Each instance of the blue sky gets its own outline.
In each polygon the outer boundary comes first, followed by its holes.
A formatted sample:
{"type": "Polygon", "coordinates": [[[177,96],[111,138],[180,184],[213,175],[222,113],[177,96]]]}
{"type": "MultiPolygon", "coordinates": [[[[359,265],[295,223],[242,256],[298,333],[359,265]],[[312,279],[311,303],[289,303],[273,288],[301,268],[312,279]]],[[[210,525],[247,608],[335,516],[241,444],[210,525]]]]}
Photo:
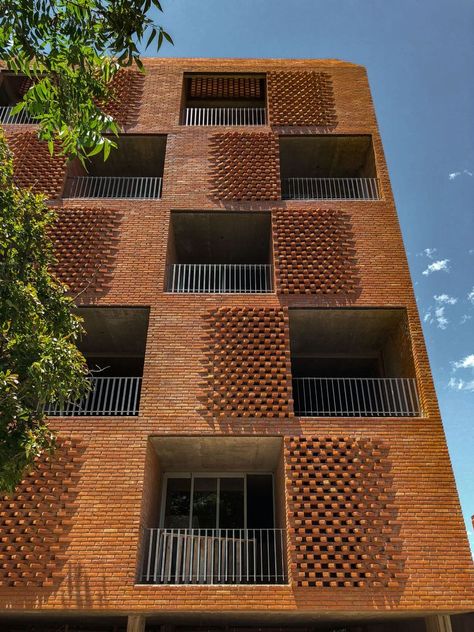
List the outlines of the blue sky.
{"type": "Polygon", "coordinates": [[[338,58],[366,65],[368,72],[420,311],[462,505],[474,550],[474,536],[469,517],[474,513],[474,265],[474,39],[474,3],[469,0],[399,0],[395,3],[377,0],[205,0],[163,0],[164,15],[159,18],[175,40],[175,47],[164,46],[162,56],[200,57],[338,58]]]}

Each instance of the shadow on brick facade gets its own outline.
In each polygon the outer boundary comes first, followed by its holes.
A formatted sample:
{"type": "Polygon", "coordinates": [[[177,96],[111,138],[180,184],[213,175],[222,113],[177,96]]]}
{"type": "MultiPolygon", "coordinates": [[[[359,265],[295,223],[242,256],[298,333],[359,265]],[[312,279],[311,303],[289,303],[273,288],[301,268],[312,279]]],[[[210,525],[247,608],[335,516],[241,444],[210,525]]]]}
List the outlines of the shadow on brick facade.
{"type": "Polygon", "coordinates": [[[241,308],[225,307],[211,311],[204,317],[206,334],[205,339],[206,346],[203,350],[203,387],[206,394],[201,400],[204,410],[204,415],[211,424],[216,420],[243,418],[268,419],[294,418],[291,393],[288,317],[283,310],[270,308],[241,308]]]}
{"type": "Polygon", "coordinates": [[[39,599],[55,589],[67,574],[64,566],[67,558],[66,552],[70,543],[69,534],[77,508],[77,486],[83,461],[84,448],[79,438],[67,438],[59,436],[56,451],[51,455],[43,455],[38,461],[36,466],[17,487],[14,494],[3,496],[0,503],[0,516],[2,536],[0,543],[1,558],[0,575],[0,583],[2,587],[41,589],[38,593],[39,599]]]}
{"type": "Polygon", "coordinates": [[[69,208],[57,210],[57,218],[51,233],[57,259],[55,271],[59,279],[68,285],[70,292],[75,296],[78,303],[92,304],[108,292],[115,267],[120,235],[120,230],[123,214],[115,210],[100,208],[69,208]]]}
{"type": "MultiPolygon", "coordinates": [[[[291,562],[294,581],[299,589],[309,588],[310,599],[318,600],[318,591],[343,589],[344,595],[350,590],[356,602],[360,592],[370,592],[375,605],[397,605],[403,593],[406,577],[404,570],[405,562],[391,469],[388,446],[376,440],[346,436],[328,437],[313,437],[296,436],[285,438],[285,457],[289,512],[289,536],[294,543],[291,562]]],[[[307,599],[306,589],[294,592],[296,599],[307,599]]]]}

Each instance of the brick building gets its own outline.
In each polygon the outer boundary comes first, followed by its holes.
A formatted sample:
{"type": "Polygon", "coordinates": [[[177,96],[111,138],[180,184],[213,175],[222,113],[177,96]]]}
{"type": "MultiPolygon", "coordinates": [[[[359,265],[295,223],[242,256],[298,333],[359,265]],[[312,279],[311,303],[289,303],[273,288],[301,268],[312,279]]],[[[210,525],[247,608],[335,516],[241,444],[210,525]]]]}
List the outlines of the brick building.
{"type": "Polygon", "coordinates": [[[43,459],[1,506],[0,629],[10,630],[247,631],[258,630],[376,632],[450,631],[450,615],[473,610],[472,565],[365,68],[336,60],[146,60],[146,75],[127,70],[118,77],[109,109],[123,126],[118,149],[106,163],[93,159],[88,169],[49,155],[26,116],[12,116],[10,108],[25,88],[25,81],[4,71],[0,88],[0,115],[14,153],[17,182],[44,192],[59,215],[53,234],[58,256],[57,272],[74,294],[87,331],[81,346],[94,373],[92,394],[84,402],[50,406],[50,422],[61,438],[55,456],[43,459]]]}

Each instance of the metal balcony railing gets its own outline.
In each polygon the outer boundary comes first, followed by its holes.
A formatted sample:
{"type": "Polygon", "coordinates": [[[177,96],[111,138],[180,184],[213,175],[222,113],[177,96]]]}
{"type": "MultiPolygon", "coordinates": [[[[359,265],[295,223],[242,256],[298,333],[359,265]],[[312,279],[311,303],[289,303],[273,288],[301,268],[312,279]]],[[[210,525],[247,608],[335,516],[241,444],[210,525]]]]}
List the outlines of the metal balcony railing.
{"type": "Polygon", "coordinates": [[[282,178],[282,198],[290,200],[380,200],[380,190],[378,178],[282,178]]]}
{"type": "Polygon", "coordinates": [[[281,584],[287,581],[285,562],[286,548],[286,533],[284,529],[147,529],[146,534],[146,542],[141,579],[143,583],[158,584],[281,584]]]}
{"type": "Polygon", "coordinates": [[[183,109],[183,124],[187,126],[257,126],[266,124],[266,112],[265,108],[255,107],[190,107],[183,109]]]}
{"type": "Polygon", "coordinates": [[[70,198],[87,198],[142,199],[156,199],[161,198],[162,186],[162,177],[110,176],[77,176],[68,178],[65,193],[65,197],[70,198]]]}
{"type": "Polygon", "coordinates": [[[78,401],[51,404],[46,407],[45,414],[51,416],[138,416],[142,377],[91,377],[91,389],[85,397],[78,401]]]}
{"type": "Polygon", "coordinates": [[[415,378],[323,378],[303,377],[293,379],[293,393],[295,414],[301,416],[346,416],[369,417],[412,417],[420,415],[420,405],[415,378]]]}
{"type": "Polygon", "coordinates": [[[175,293],[261,293],[272,292],[272,265],[266,264],[174,264],[168,267],[168,276],[167,291],[175,293]]]}
{"type": "Polygon", "coordinates": [[[24,108],[18,114],[12,114],[12,111],[15,106],[0,106],[0,124],[33,124],[36,122],[34,120],[24,108]]]}

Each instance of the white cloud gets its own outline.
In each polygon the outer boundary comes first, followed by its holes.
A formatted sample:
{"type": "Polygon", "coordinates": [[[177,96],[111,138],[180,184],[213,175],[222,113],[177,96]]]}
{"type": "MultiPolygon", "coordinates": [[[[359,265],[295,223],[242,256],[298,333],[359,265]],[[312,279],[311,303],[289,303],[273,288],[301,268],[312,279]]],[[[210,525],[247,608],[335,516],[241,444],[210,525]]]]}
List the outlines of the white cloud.
{"type": "Polygon", "coordinates": [[[454,390],[461,391],[474,391],[474,379],[469,381],[464,381],[463,379],[451,377],[447,385],[454,390]]]}
{"type": "Polygon", "coordinates": [[[423,275],[427,276],[432,273],[435,272],[443,270],[447,272],[449,272],[449,268],[448,264],[450,260],[449,259],[445,259],[443,260],[439,260],[435,261],[426,268],[422,273],[423,275]]]}
{"type": "Polygon", "coordinates": [[[463,314],[461,318],[460,323],[462,325],[466,323],[468,321],[472,319],[472,316],[469,314],[463,314]]]}
{"type": "Polygon", "coordinates": [[[459,300],[444,293],[442,294],[432,296],[436,304],[430,306],[424,316],[423,321],[430,324],[436,324],[437,327],[443,330],[447,328],[450,322],[446,314],[446,306],[451,305],[455,305],[459,300]]]}
{"type": "Polygon", "coordinates": [[[437,251],[437,249],[435,248],[426,248],[421,252],[417,253],[417,255],[415,256],[423,257],[421,256],[425,256],[431,259],[433,259],[434,256],[437,251]]]}
{"type": "Polygon", "coordinates": [[[472,377],[466,379],[458,377],[451,377],[447,385],[454,390],[461,391],[474,391],[474,353],[466,356],[458,362],[452,362],[453,372],[454,373],[459,370],[471,370],[472,377]]]}
{"type": "Polygon", "coordinates": [[[451,181],[462,175],[466,175],[470,177],[472,177],[474,173],[467,169],[463,169],[465,170],[452,172],[448,174],[448,177],[451,181]]]}
{"type": "Polygon", "coordinates": [[[474,306],[474,286],[471,291],[468,293],[467,297],[468,301],[470,301],[474,306]]]}
{"type": "Polygon", "coordinates": [[[461,360],[457,362],[452,362],[454,371],[458,370],[459,369],[474,369],[474,354],[470,354],[461,360]]]}
{"type": "Polygon", "coordinates": [[[452,305],[456,304],[458,299],[453,297],[451,297],[446,294],[442,294],[440,295],[436,295],[433,297],[437,303],[447,304],[452,305]]]}

